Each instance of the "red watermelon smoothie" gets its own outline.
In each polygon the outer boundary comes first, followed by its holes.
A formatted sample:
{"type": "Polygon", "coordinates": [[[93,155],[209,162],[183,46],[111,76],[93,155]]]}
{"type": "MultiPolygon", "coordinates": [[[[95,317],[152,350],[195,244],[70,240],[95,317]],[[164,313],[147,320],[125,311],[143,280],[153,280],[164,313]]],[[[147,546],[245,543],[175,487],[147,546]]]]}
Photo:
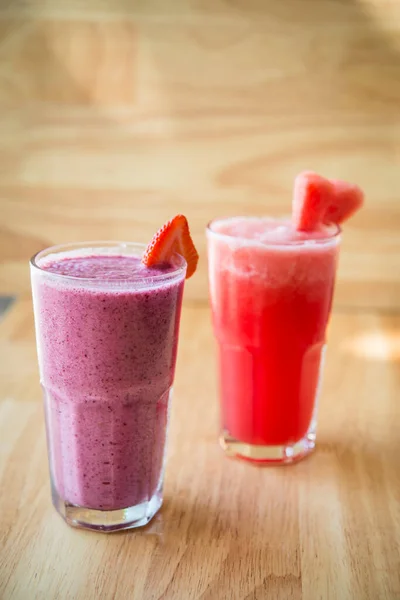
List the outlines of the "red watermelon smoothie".
{"type": "Polygon", "coordinates": [[[182,296],[186,269],[186,261],[176,254],[170,262],[149,268],[140,263],[144,246],[132,244],[91,244],[51,248],[36,255],[31,262],[31,272],[40,373],[44,396],[53,504],[69,524],[101,530],[125,529],[146,524],[158,510],[162,502],[165,445],[172,385],[174,377],[182,296]]]}
{"type": "Polygon", "coordinates": [[[278,219],[238,217],[213,221],[207,231],[209,258],[210,293],[214,328],[219,348],[220,386],[222,421],[221,443],[227,454],[262,462],[287,463],[303,457],[313,449],[315,442],[316,412],[325,344],[325,334],[331,307],[340,241],[340,228],[336,225],[322,225],[311,231],[296,231],[290,219],[278,219]]]}

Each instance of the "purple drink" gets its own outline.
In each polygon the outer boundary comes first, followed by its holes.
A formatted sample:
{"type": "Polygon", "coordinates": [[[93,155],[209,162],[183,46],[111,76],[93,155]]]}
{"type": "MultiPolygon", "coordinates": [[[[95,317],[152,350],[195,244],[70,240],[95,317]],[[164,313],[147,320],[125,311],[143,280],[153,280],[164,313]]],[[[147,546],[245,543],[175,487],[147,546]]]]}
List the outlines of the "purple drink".
{"type": "Polygon", "coordinates": [[[118,529],[143,525],[156,513],[162,502],[163,467],[170,394],[175,368],[180,313],[186,266],[184,259],[176,255],[173,263],[151,268],[142,265],[139,258],[143,248],[138,245],[102,245],[62,247],[45,250],[32,260],[32,281],[40,372],[45,401],[48,445],[54,505],[69,523],[99,529],[118,529]]]}

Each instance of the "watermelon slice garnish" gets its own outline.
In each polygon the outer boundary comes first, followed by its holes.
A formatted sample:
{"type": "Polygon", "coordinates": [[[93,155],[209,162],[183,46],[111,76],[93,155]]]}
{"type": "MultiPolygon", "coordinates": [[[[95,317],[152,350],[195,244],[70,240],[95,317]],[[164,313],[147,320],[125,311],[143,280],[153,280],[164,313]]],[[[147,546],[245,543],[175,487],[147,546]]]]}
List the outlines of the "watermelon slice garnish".
{"type": "Polygon", "coordinates": [[[348,183],[340,180],[331,180],[334,190],[334,195],[324,215],[324,223],[331,223],[340,224],[350,218],[355,212],[361,208],[364,202],[364,193],[357,185],[348,183]]]}
{"type": "Polygon", "coordinates": [[[169,262],[175,253],[184,257],[187,263],[186,279],[191,277],[196,270],[199,257],[190,234],[188,222],[184,215],[177,215],[162,226],[153,237],[146,249],[142,258],[142,262],[145,266],[150,267],[169,262]]]}
{"type": "Polygon", "coordinates": [[[323,223],[324,216],[333,196],[333,186],[329,180],[312,172],[302,172],[295,178],[292,211],[293,222],[297,230],[310,231],[315,230],[319,225],[323,223]]]}
{"type": "Polygon", "coordinates": [[[357,186],[343,181],[327,179],[313,172],[302,172],[295,178],[292,211],[292,220],[296,230],[313,231],[322,225],[333,224],[340,224],[347,219],[363,205],[364,195],[361,189],[357,186]]]}

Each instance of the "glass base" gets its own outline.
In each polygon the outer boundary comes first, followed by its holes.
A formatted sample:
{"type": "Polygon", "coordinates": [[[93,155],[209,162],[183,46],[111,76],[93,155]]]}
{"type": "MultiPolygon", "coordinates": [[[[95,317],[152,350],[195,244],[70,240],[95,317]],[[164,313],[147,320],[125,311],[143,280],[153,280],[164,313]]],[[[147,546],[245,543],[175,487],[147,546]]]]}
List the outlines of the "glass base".
{"type": "Polygon", "coordinates": [[[162,496],[160,492],[156,492],[150,500],[137,505],[117,510],[96,510],[75,505],[65,502],[54,489],[52,494],[53,504],[58,512],[69,525],[74,527],[104,532],[111,532],[141,527],[145,526],[155,516],[162,504],[162,496]]]}
{"type": "Polygon", "coordinates": [[[257,463],[271,465],[284,465],[296,462],[306,457],[314,450],[315,444],[315,429],[313,426],[304,438],[294,443],[283,445],[255,445],[242,442],[230,436],[227,431],[223,431],[220,437],[220,444],[227,456],[240,458],[246,460],[257,463]]]}

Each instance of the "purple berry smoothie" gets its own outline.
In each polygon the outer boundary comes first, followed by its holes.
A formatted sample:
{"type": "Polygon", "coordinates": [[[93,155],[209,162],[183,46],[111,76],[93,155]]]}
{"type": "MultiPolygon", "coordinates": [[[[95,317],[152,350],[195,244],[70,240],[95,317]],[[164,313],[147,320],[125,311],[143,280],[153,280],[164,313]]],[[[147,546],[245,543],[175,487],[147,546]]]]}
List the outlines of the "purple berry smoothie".
{"type": "Polygon", "coordinates": [[[64,502],[97,510],[118,510],[149,501],[156,493],[161,494],[165,441],[168,418],[170,391],[174,376],[185,268],[168,265],[152,268],[144,267],[137,256],[101,254],[97,248],[94,254],[70,252],[48,256],[36,263],[39,269],[32,269],[32,279],[41,381],[44,391],[50,466],[55,492],[64,502]]]}

